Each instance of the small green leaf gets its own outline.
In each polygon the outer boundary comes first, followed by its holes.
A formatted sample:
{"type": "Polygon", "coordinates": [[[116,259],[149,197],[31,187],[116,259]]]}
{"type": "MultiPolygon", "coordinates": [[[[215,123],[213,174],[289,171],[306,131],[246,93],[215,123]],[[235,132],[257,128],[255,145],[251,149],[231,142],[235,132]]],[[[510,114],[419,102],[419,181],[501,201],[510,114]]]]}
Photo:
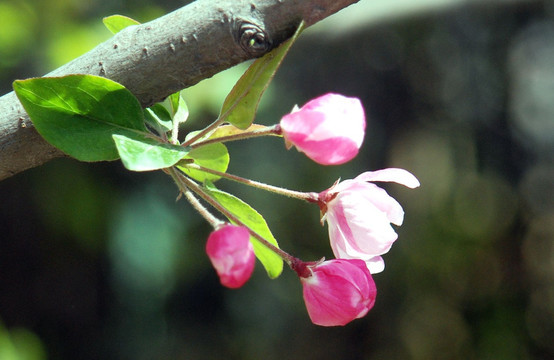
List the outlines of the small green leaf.
{"type": "MultiPolygon", "coordinates": [[[[212,186],[207,186],[206,191],[226,209],[235,215],[238,219],[255,232],[260,235],[272,244],[278,247],[277,241],[273,236],[263,216],[249,205],[232,195],[222,191],[212,186]]],[[[258,258],[266,270],[269,277],[273,279],[279,276],[283,269],[283,262],[280,256],[270,250],[251,235],[250,240],[253,245],[256,257],[258,258]]]]}
{"type": "Polygon", "coordinates": [[[160,134],[172,130],[172,119],[170,114],[166,108],[162,105],[158,103],[144,110],[145,120],[148,124],[157,130],[160,134]]]}
{"type": "Polygon", "coordinates": [[[171,107],[173,110],[173,121],[179,124],[183,123],[187,120],[189,115],[189,111],[187,105],[185,101],[178,91],[176,98],[174,95],[170,100],[171,107]]]}
{"type": "MultiPolygon", "coordinates": [[[[191,150],[183,159],[193,159],[195,164],[207,168],[221,172],[226,172],[230,159],[227,147],[221,143],[214,143],[191,150]]],[[[197,170],[188,168],[185,166],[178,166],[184,173],[196,180],[201,182],[210,181],[212,182],[218,180],[220,176],[197,170]]]]}
{"type": "Polygon", "coordinates": [[[141,23],[129,17],[121,15],[113,15],[103,18],[103,22],[107,29],[114,34],[115,34],[127,27],[133,25],[139,25],[141,23]]]}
{"type": "Polygon", "coordinates": [[[147,133],[144,123],[143,112],[139,102],[133,94],[122,85],[108,79],[91,75],[70,75],[63,77],[37,78],[15,81],[13,85],[15,92],[23,106],[29,115],[36,129],[47,142],[80,161],[99,161],[114,160],[118,158],[118,153],[112,138],[113,134],[130,136],[147,133]]]}
{"type": "Polygon", "coordinates": [[[226,121],[241,129],[247,129],[253,122],[260,99],[291,46],[304,28],[304,24],[302,21],[293,37],[282,44],[277,48],[260,58],[254,61],[234,86],[226,98],[223,105],[219,116],[221,118],[226,116],[226,121]]]}
{"type": "Polygon", "coordinates": [[[136,136],[132,138],[121,135],[113,135],[113,139],[116,145],[123,163],[126,168],[133,171],[150,171],[170,167],[174,165],[189,153],[189,149],[180,146],[160,142],[151,138],[136,136]]]}
{"type": "Polygon", "coordinates": [[[167,100],[169,104],[169,108],[170,108],[173,115],[176,113],[179,107],[180,103],[181,95],[180,91],[178,91],[168,96],[167,100]]]}

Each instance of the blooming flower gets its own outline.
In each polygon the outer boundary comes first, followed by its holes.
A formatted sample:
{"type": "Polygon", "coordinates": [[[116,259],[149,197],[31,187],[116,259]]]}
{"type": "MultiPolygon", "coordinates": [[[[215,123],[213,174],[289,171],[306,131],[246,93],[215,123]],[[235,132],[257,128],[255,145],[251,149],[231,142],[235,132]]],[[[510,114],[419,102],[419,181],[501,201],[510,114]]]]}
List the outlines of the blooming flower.
{"type": "Polygon", "coordinates": [[[252,245],[249,239],[250,235],[246,227],[227,224],[213,231],[209,236],[206,245],[206,251],[210,260],[220,279],[221,284],[230,288],[239,288],[249,279],[253,271],[255,264],[255,256],[252,245]]]}
{"type": "Polygon", "coordinates": [[[395,182],[411,188],[419,187],[419,181],[410,173],[404,169],[389,168],[372,172],[365,172],[354,179],[336,183],[331,188],[320,193],[318,202],[323,216],[322,221],[327,220],[331,247],[336,258],[353,259],[361,259],[365,261],[371,273],[377,273],[384,270],[384,261],[380,255],[387,253],[398,236],[390,224],[401,225],[403,221],[404,213],[400,204],[385,191],[371,182],[395,182]]]}
{"type": "Polygon", "coordinates": [[[312,100],[307,103],[301,108],[282,117],[280,127],[288,148],[293,145],[300,151],[316,162],[323,165],[337,165],[347,162],[356,156],[363,141],[366,126],[364,110],[359,99],[346,97],[338,94],[329,93],[312,100]]]}
{"type": "Polygon", "coordinates": [[[371,275],[363,261],[355,259],[336,259],[310,265],[302,262],[295,267],[303,287],[303,295],[306,307],[311,320],[315,324],[323,326],[335,326],[344,325],[355,319],[363,317],[374,306],[377,290],[371,275]]]}

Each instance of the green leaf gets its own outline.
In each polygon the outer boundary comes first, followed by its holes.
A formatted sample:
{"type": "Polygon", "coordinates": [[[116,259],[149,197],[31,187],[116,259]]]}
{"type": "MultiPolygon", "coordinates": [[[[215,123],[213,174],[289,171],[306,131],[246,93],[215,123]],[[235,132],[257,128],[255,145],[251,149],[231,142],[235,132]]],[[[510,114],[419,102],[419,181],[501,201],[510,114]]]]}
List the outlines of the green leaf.
{"type": "Polygon", "coordinates": [[[169,107],[171,110],[173,118],[173,121],[179,123],[183,123],[187,120],[189,115],[189,111],[186,103],[182,96],[180,91],[170,95],[168,98],[169,107]]]}
{"type": "MultiPolygon", "coordinates": [[[[222,125],[218,127],[209,135],[208,139],[213,139],[236,135],[247,133],[255,131],[267,130],[269,127],[264,125],[256,124],[252,124],[246,129],[240,129],[232,125],[222,125]]],[[[272,136],[281,137],[282,135],[272,133],[267,136],[272,136]]]]}
{"type": "Polygon", "coordinates": [[[114,34],[115,34],[127,27],[133,25],[139,25],[141,23],[129,17],[121,15],[113,15],[103,18],[103,22],[107,29],[114,34]]]}
{"type": "Polygon", "coordinates": [[[144,123],[143,112],[140,104],[133,94],[122,85],[108,79],[91,75],[70,75],[63,77],[37,78],[15,81],[13,85],[15,92],[23,106],[29,115],[36,129],[47,142],[80,161],[99,161],[114,160],[118,158],[118,153],[112,138],[113,133],[132,137],[134,134],[147,133],[144,123]]]}
{"type": "Polygon", "coordinates": [[[226,98],[223,105],[219,116],[221,118],[226,116],[226,121],[241,129],[246,129],[251,125],[254,120],[257,108],[262,95],[267,88],[274,75],[291,46],[304,28],[304,24],[302,21],[293,37],[282,44],[277,48],[253,62],[232,89],[226,98]]]}
{"type": "Polygon", "coordinates": [[[179,91],[177,99],[171,99],[171,106],[173,110],[173,121],[179,123],[177,124],[184,123],[188,118],[189,114],[189,110],[185,101],[182,97],[179,91]]]}
{"type": "MultiPolygon", "coordinates": [[[[184,160],[189,159],[193,159],[195,164],[207,168],[221,172],[226,172],[230,159],[227,147],[221,143],[214,143],[191,150],[184,158],[184,160]]],[[[197,170],[188,168],[185,166],[178,166],[185,174],[200,182],[210,181],[212,182],[220,179],[220,176],[197,170]]]]}
{"type": "Polygon", "coordinates": [[[160,142],[154,139],[135,135],[133,138],[121,135],[113,135],[113,139],[116,145],[123,163],[126,168],[133,171],[150,171],[170,167],[174,165],[189,153],[189,149],[176,145],[160,142]]]}
{"type": "Polygon", "coordinates": [[[145,121],[151,126],[157,130],[160,134],[172,130],[172,119],[170,114],[168,110],[162,105],[158,103],[144,110],[145,121]]]}
{"type": "MultiPolygon", "coordinates": [[[[273,236],[263,216],[250,206],[241,200],[232,195],[222,191],[211,186],[205,188],[208,193],[226,209],[232,213],[243,223],[255,232],[260,235],[272,244],[278,247],[277,241],[273,236]]],[[[282,273],[283,267],[283,262],[280,256],[270,250],[251,235],[250,240],[253,245],[256,257],[258,258],[266,270],[269,277],[273,279],[277,277],[282,273]]]]}

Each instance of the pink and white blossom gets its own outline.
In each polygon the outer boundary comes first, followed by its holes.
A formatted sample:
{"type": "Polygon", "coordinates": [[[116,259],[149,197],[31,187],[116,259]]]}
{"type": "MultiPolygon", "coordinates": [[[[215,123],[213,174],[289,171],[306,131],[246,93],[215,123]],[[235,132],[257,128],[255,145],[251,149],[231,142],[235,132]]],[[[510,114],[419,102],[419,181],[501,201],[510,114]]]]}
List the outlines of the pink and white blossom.
{"type": "Polygon", "coordinates": [[[394,182],[412,188],[419,187],[419,181],[405,169],[390,168],[372,172],[366,172],[353,179],[339,182],[327,190],[320,193],[318,202],[323,216],[322,221],[327,220],[331,247],[336,258],[351,259],[360,259],[365,261],[370,272],[374,274],[384,270],[384,261],[380,255],[387,253],[398,236],[391,224],[400,226],[403,222],[404,212],[400,204],[383,189],[372,183],[375,182],[394,182]]]}
{"type": "Polygon", "coordinates": [[[357,155],[363,141],[366,126],[364,110],[359,99],[347,97],[337,94],[329,93],[309,101],[301,108],[282,117],[280,127],[288,148],[294,145],[297,149],[316,162],[323,165],[337,165],[349,161],[357,155]]]}
{"type": "Polygon", "coordinates": [[[300,263],[295,269],[300,277],[303,288],[303,296],[310,319],[314,324],[324,326],[342,326],[358,318],[365,316],[375,303],[377,291],[374,281],[364,262],[360,260],[344,259],[335,259],[311,265],[300,263]]]}
{"type": "Polygon", "coordinates": [[[206,251],[210,260],[220,279],[221,284],[230,288],[239,288],[249,279],[254,269],[255,263],[255,256],[248,229],[243,226],[238,226],[227,224],[213,231],[209,236],[206,245],[206,251]]]}

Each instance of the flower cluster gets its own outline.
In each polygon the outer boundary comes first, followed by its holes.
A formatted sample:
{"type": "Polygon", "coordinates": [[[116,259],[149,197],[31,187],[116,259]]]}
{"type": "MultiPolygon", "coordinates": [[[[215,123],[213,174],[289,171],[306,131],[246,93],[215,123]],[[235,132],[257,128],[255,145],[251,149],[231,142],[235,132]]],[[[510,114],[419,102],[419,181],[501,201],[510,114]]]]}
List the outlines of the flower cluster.
{"type": "MultiPolygon", "coordinates": [[[[47,141],[68,155],[82,161],[107,161],[119,158],[128,170],[137,171],[161,170],[174,180],[179,189],[179,197],[184,197],[214,227],[206,242],[206,252],[223,286],[234,289],[243,286],[252,275],[257,257],[271,278],[280,276],[285,262],[298,274],[309,316],[315,324],[326,326],[343,325],[368,313],[375,303],[376,288],[372,275],[384,270],[383,254],[387,253],[398,236],[391,225],[402,225],[404,214],[402,206],[375,182],[393,182],[412,188],[419,186],[419,181],[404,169],[387,169],[365,172],[353,179],[338,182],[322,192],[298,192],[258,182],[227,173],[230,158],[225,142],[264,136],[281,137],[287,149],[293,147],[320,165],[340,165],[352,160],[360,151],[366,131],[366,118],[362,102],[356,98],[330,93],[317,97],[282,117],[278,123],[268,126],[253,123],[261,97],[286,53],[305,25],[301,22],[292,38],[253,63],[225,98],[218,118],[202,129],[179,137],[180,125],[187,120],[189,110],[180,92],[169,95],[163,102],[144,109],[131,92],[122,85],[102,77],[81,74],[14,81],[14,91],[32,120],[35,128],[47,141]],[[327,223],[331,247],[336,259],[316,262],[304,262],[281,249],[262,215],[240,199],[216,187],[213,182],[226,179],[319,205],[321,224],[327,223]],[[227,219],[223,220],[211,213],[211,207],[227,219]],[[76,104],[69,117],[67,104],[76,104]],[[90,113],[94,113],[94,121],[90,121],[90,113]]],[[[109,27],[113,30],[130,19],[114,19],[109,27]]]]}
{"type": "MultiPolygon", "coordinates": [[[[365,172],[353,179],[337,182],[329,188],[319,193],[299,193],[256,183],[256,186],[315,203],[320,207],[321,223],[327,222],[331,247],[336,259],[316,262],[304,262],[268,244],[270,248],[278,253],[298,275],[303,288],[303,296],[309,316],[313,323],[322,326],[341,326],[366,315],[375,303],[377,291],[372,275],[384,270],[383,254],[388,252],[398,236],[391,224],[399,226],[403,223],[404,212],[400,204],[383,189],[373,183],[378,182],[394,182],[412,189],[419,186],[418,180],[406,170],[394,168],[365,172]]],[[[325,165],[337,165],[347,162],[357,155],[362,144],[366,125],[363,107],[358,99],[345,97],[337,94],[327,94],[308,102],[302,107],[284,116],[276,127],[278,133],[283,136],[287,148],[294,146],[315,162],[325,165]]],[[[246,227],[227,224],[218,228],[209,236],[206,248],[209,257],[223,285],[232,288],[240,287],[249,279],[254,266],[254,252],[250,238],[254,233],[246,227]]]]}

